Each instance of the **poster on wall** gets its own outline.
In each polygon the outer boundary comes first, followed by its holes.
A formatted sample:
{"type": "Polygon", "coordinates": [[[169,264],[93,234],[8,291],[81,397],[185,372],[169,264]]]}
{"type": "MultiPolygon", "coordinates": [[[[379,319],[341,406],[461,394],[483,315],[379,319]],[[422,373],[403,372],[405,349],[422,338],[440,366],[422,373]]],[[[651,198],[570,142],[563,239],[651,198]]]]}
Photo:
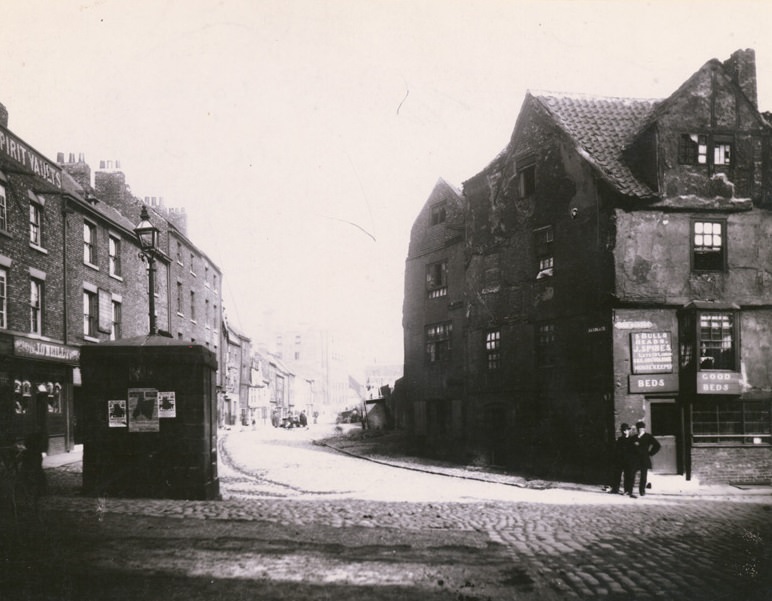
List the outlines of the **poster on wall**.
{"type": "Polygon", "coordinates": [[[161,419],[168,418],[176,418],[176,393],[173,391],[162,391],[158,393],[159,398],[158,402],[159,408],[159,416],[161,419]]]}
{"type": "Polygon", "coordinates": [[[127,404],[126,400],[107,400],[108,408],[108,423],[110,428],[121,427],[127,427],[127,409],[126,411],[127,404]]]}
{"type": "Polygon", "coordinates": [[[129,432],[159,432],[158,392],[156,389],[144,388],[128,389],[128,426],[129,432]]]}

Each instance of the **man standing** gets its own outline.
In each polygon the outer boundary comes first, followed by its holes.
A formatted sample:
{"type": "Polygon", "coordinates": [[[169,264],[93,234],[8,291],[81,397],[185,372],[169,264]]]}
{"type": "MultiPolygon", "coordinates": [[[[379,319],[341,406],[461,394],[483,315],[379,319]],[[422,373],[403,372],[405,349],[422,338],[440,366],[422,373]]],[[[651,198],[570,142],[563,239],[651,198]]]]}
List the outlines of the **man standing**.
{"type": "Polygon", "coordinates": [[[609,493],[614,494],[619,494],[620,479],[623,479],[623,486],[624,494],[632,495],[635,474],[637,462],[635,451],[632,445],[631,428],[627,423],[622,423],[620,427],[620,435],[615,442],[611,480],[609,493]]]}
{"type": "Polygon", "coordinates": [[[634,446],[637,462],[636,468],[640,470],[639,485],[639,495],[644,497],[646,490],[648,470],[652,468],[651,457],[657,453],[661,447],[660,443],[650,434],[646,433],[646,427],[644,421],[638,421],[636,424],[637,433],[633,439],[633,448],[634,446]]]}

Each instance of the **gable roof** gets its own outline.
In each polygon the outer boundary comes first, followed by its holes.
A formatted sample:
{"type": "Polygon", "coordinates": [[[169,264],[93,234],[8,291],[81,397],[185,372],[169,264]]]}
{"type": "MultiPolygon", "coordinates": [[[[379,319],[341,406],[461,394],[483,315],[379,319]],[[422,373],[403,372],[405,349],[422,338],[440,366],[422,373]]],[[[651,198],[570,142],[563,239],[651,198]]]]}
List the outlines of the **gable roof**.
{"type": "Polygon", "coordinates": [[[623,150],[630,143],[661,101],[657,99],[639,99],[528,91],[528,93],[562,130],[576,143],[578,152],[599,171],[600,175],[621,193],[628,196],[650,199],[658,195],[635,176],[622,157],[623,150]]]}

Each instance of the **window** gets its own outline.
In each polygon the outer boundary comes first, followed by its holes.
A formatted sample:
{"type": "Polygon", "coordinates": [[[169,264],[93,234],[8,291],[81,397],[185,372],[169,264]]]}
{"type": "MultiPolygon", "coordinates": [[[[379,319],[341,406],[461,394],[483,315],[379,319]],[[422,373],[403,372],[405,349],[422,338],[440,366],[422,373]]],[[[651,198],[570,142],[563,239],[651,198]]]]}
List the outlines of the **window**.
{"type": "Polygon", "coordinates": [[[109,274],[116,277],[120,277],[122,273],[121,262],[121,242],[120,238],[111,235],[109,238],[109,274]]]}
{"type": "Polygon", "coordinates": [[[191,274],[195,275],[194,262],[194,254],[192,253],[190,253],[190,266],[189,264],[191,274]]]}
{"type": "Polygon", "coordinates": [[[93,224],[88,222],[84,222],[84,229],[83,234],[84,248],[83,257],[84,263],[91,265],[96,265],[96,226],[93,224]]]}
{"type": "Polygon", "coordinates": [[[122,304],[114,299],[112,302],[112,325],[110,335],[110,340],[119,340],[122,336],[122,304]]]}
{"type": "Polygon", "coordinates": [[[182,246],[180,241],[178,239],[176,247],[177,248],[176,253],[176,260],[179,265],[183,265],[182,256],[182,246]]]}
{"type": "Polygon", "coordinates": [[[176,304],[177,306],[176,311],[179,315],[183,315],[183,286],[181,282],[177,282],[176,286],[177,290],[177,300],[176,304]]]}
{"type": "Polygon", "coordinates": [[[208,329],[212,328],[211,327],[211,319],[210,306],[210,302],[207,298],[205,301],[205,327],[208,329]]]}
{"type": "Polygon", "coordinates": [[[714,165],[730,165],[732,156],[732,144],[723,142],[714,144],[714,165]]]}
{"type": "Polygon", "coordinates": [[[451,344],[452,322],[444,322],[426,326],[425,334],[426,338],[426,358],[428,362],[432,363],[444,360],[450,358],[451,344]]]}
{"type": "Polygon", "coordinates": [[[6,231],[8,229],[7,218],[7,209],[6,190],[4,185],[0,184],[0,230],[6,231]]]}
{"type": "Polygon", "coordinates": [[[83,295],[83,313],[84,317],[83,322],[83,332],[84,336],[97,337],[98,311],[97,294],[89,290],[84,290],[83,295]]]}
{"type": "Polygon", "coordinates": [[[679,164],[698,165],[707,164],[707,136],[695,134],[682,134],[679,143],[679,164]]]}
{"type": "Polygon", "coordinates": [[[43,291],[43,281],[32,277],[30,280],[30,323],[29,332],[35,334],[42,334],[43,291]]]}
{"type": "Polygon", "coordinates": [[[723,271],[725,267],[726,253],[725,248],[724,221],[714,220],[693,221],[692,254],[694,271],[723,271]]]}
{"type": "Polygon", "coordinates": [[[428,297],[431,299],[447,296],[447,261],[442,261],[427,265],[426,278],[428,297]]]}
{"type": "Polygon", "coordinates": [[[446,206],[444,202],[439,204],[435,205],[431,208],[431,225],[437,225],[446,221],[446,206]]]}
{"type": "Polygon", "coordinates": [[[527,198],[535,193],[535,165],[531,165],[521,169],[518,174],[518,190],[520,198],[527,198]]]}
{"type": "Polygon", "coordinates": [[[694,403],[692,410],[692,435],[694,443],[770,444],[772,440],[770,436],[772,421],[770,406],[770,401],[744,401],[736,399],[730,399],[708,398],[694,403]]]}
{"type": "Polygon", "coordinates": [[[7,283],[8,273],[5,268],[0,267],[0,329],[7,329],[7,283]]]}
{"type": "Polygon", "coordinates": [[[552,276],[554,267],[553,245],[554,239],[554,231],[551,225],[535,231],[535,242],[538,267],[536,279],[540,279],[552,276]]]}
{"type": "Polygon", "coordinates": [[[500,350],[501,334],[500,330],[488,331],[486,337],[487,371],[495,371],[501,369],[501,357],[500,350]]]}
{"type": "Polygon", "coordinates": [[[190,318],[191,322],[196,320],[195,304],[195,292],[191,290],[190,295],[190,318]]]}
{"type": "Polygon", "coordinates": [[[42,247],[42,207],[34,202],[30,202],[29,209],[30,233],[30,243],[38,247],[42,247]]]}
{"type": "Polygon", "coordinates": [[[538,326],[536,344],[536,359],[538,367],[546,367],[554,365],[555,361],[555,328],[554,324],[542,324],[538,326]]]}
{"type": "Polygon", "coordinates": [[[209,266],[205,264],[204,269],[204,278],[205,286],[208,287],[210,286],[209,279],[209,266]]]}
{"type": "Polygon", "coordinates": [[[721,312],[709,313],[705,312],[699,315],[699,339],[700,357],[699,370],[736,370],[736,364],[734,314],[730,312],[721,312]]]}

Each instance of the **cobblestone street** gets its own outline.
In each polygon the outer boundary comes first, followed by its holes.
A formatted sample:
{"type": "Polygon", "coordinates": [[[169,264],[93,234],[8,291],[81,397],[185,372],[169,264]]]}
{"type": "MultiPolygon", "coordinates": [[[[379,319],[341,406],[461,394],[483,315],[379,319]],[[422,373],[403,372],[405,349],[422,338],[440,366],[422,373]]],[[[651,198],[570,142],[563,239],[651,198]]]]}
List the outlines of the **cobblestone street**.
{"type": "Polygon", "coordinates": [[[223,502],[81,498],[73,486],[79,475],[77,462],[48,471],[55,495],[44,500],[39,520],[24,515],[4,536],[4,549],[20,543],[18,553],[4,557],[4,584],[17,588],[21,599],[209,599],[453,599],[474,600],[535,599],[687,599],[699,601],[769,598],[772,543],[772,499],[766,494],[727,496],[651,495],[635,500],[594,490],[534,489],[401,469],[355,458],[312,443],[318,432],[224,432],[221,462],[223,502]]]}

